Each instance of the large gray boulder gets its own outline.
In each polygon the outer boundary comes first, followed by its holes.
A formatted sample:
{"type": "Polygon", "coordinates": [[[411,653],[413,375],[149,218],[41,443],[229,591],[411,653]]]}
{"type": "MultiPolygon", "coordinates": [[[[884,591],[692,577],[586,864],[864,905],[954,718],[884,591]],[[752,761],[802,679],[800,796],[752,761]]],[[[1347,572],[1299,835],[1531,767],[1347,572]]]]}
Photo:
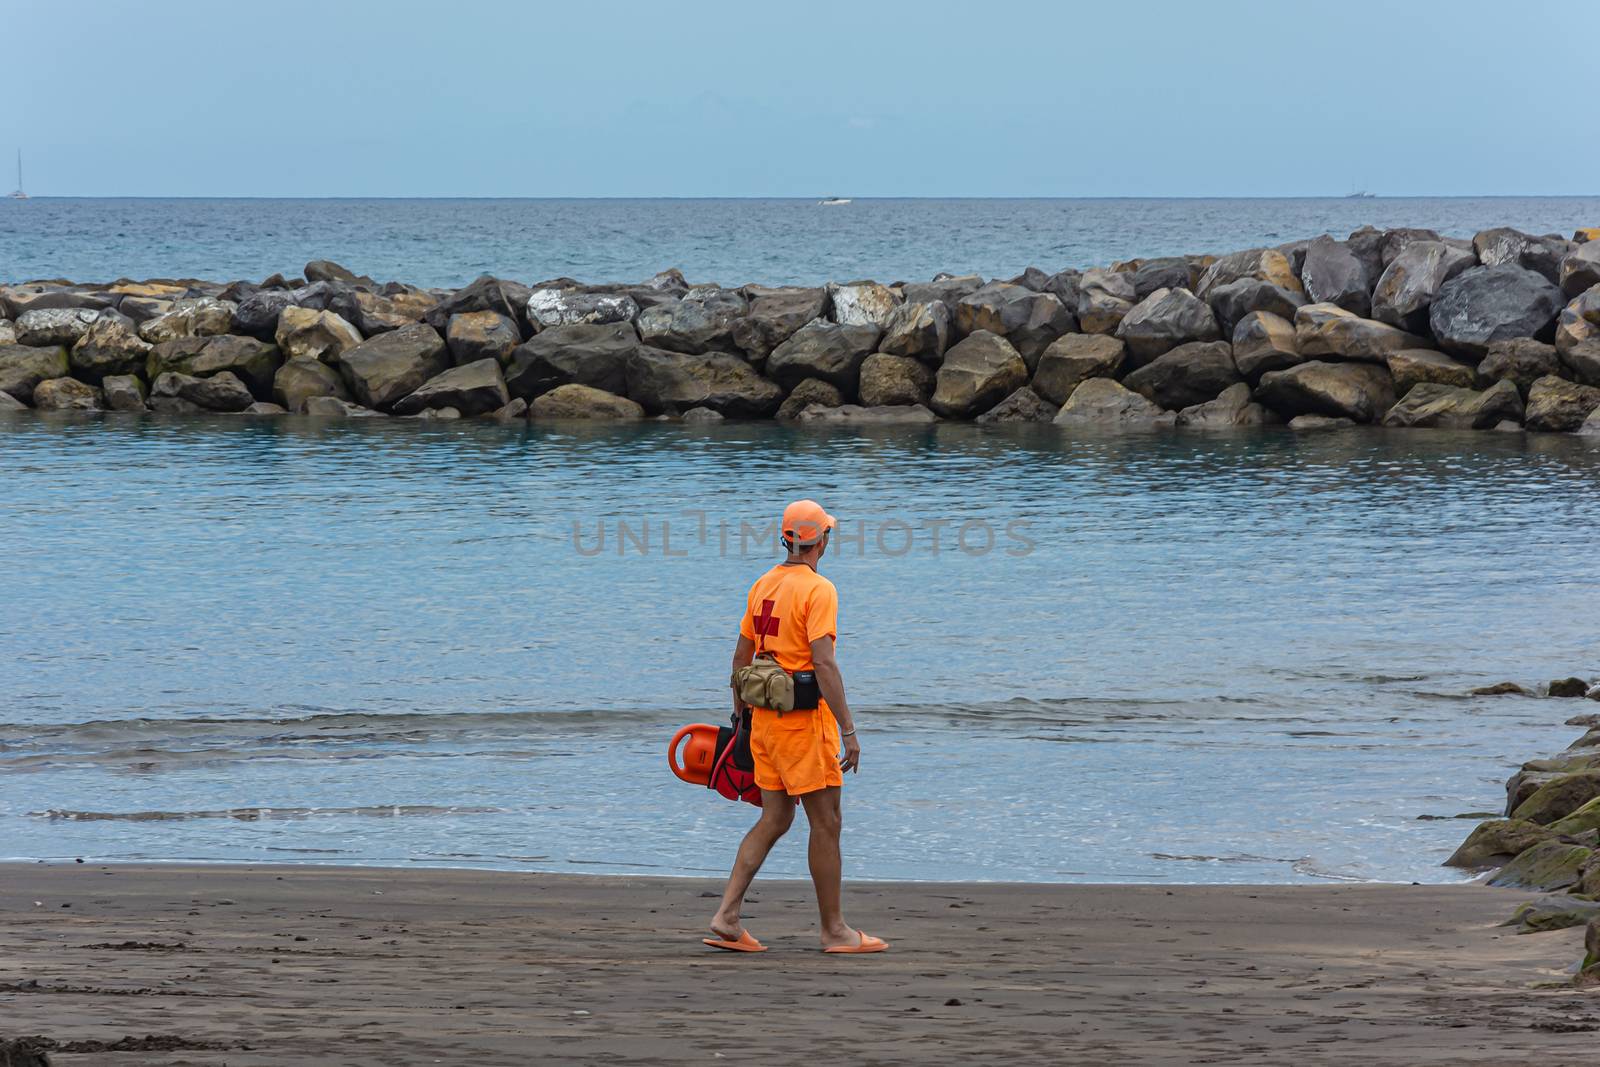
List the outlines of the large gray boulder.
{"type": "Polygon", "coordinates": [[[1110,378],[1091,378],[1079,384],[1052,421],[1057,425],[1147,428],[1175,423],[1175,413],[1164,410],[1147,398],[1126,388],[1110,378]]]}
{"type": "Polygon", "coordinates": [[[1167,351],[1189,342],[1217,340],[1221,335],[1212,309],[1186,288],[1156,290],[1133,307],[1122,319],[1114,334],[1127,346],[1130,363],[1136,368],[1146,365],[1167,351]]]}
{"type": "Polygon", "coordinates": [[[38,411],[99,411],[105,409],[100,389],[69,377],[44,380],[36,386],[33,393],[33,405],[38,411]]]}
{"type": "Polygon", "coordinates": [[[0,414],[24,411],[28,410],[28,406],[8,393],[0,390],[0,414]]]}
{"type": "Polygon", "coordinates": [[[1047,423],[1052,421],[1061,406],[1046,401],[1027,386],[1022,386],[997,404],[976,418],[975,422],[986,425],[1024,422],[1047,423]]]}
{"type": "Polygon", "coordinates": [[[827,291],[823,288],[770,288],[752,285],[744,288],[743,292],[748,302],[746,314],[732,321],[730,332],[734,344],[753,361],[761,361],[806,323],[825,316],[829,307],[827,291]]]}
{"type": "Polygon", "coordinates": [[[981,329],[1002,336],[1021,326],[1029,317],[1036,292],[1023,286],[1005,282],[995,281],[961,297],[951,308],[952,323],[958,336],[962,337],[981,329]]]}
{"type": "Polygon", "coordinates": [[[313,359],[331,363],[344,351],[362,342],[362,336],[354,326],[334,312],[290,305],[281,310],[273,337],[280,351],[287,361],[313,359]]]}
{"type": "Polygon", "coordinates": [[[982,330],[1007,338],[1031,366],[1046,347],[1058,337],[1076,329],[1076,320],[1053,294],[1035,292],[1023,286],[1002,282],[993,282],[959,300],[953,308],[953,322],[955,335],[964,336],[982,330]]]}
{"type": "Polygon", "coordinates": [[[1365,225],[1352,232],[1345,241],[1346,246],[1362,265],[1370,279],[1375,282],[1385,268],[1381,248],[1385,232],[1369,225],[1365,225]]]}
{"type": "MultiPolygon", "coordinates": [[[[439,303],[435,296],[424,291],[398,287],[387,295],[360,291],[355,292],[356,317],[351,321],[365,338],[424,321],[425,316],[439,303]]],[[[521,326],[519,315],[511,315],[518,320],[521,326]]]]}
{"type": "Polygon", "coordinates": [[[950,318],[946,305],[941,301],[936,300],[925,303],[904,303],[893,311],[886,322],[884,334],[879,344],[879,351],[893,355],[915,357],[937,365],[949,344],[950,318]]]}
{"type": "Polygon", "coordinates": [[[1446,282],[1475,265],[1475,256],[1438,241],[1415,241],[1405,246],[1391,261],[1377,282],[1372,295],[1372,317],[1413,334],[1427,332],[1429,306],[1446,282]]]}
{"type": "Polygon", "coordinates": [[[1560,291],[1540,274],[1512,264],[1468,269],[1445,284],[1430,306],[1429,323],[1440,348],[1463,357],[1481,359],[1492,342],[1517,338],[1547,339],[1562,303],[1560,291]]]}
{"type": "Polygon", "coordinates": [[[1520,422],[1523,414],[1522,398],[1514,386],[1503,380],[1482,391],[1431,382],[1422,382],[1415,385],[1384,415],[1383,424],[1392,427],[1423,427],[1469,429],[1488,429],[1504,421],[1520,422]]]}
{"type": "Polygon", "coordinates": [[[930,283],[906,283],[900,287],[905,303],[930,303],[937,301],[950,308],[965,296],[983,287],[984,279],[978,275],[961,275],[939,274],[930,283]]]}
{"type": "Polygon", "coordinates": [[[448,369],[451,364],[444,340],[433,327],[425,324],[415,324],[396,330],[382,333],[344,351],[338,358],[338,366],[352,395],[360,405],[374,409],[387,410],[448,369]]]}
{"type": "Polygon", "coordinates": [[[1325,234],[1309,242],[1306,247],[1300,275],[1308,302],[1333,304],[1363,318],[1371,318],[1371,294],[1375,279],[1369,275],[1365,264],[1351,250],[1347,242],[1338,241],[1325,234]]]}
{"type": "Polygon", "coordinates": [[[296,305],[291,291],[279,289],[263,289],[239,301],[232,315],[232,332],[254,337],[260,340],[274,340],[283,309],[296,305]]]}
{"type": "Polygon", "coordinates": [[[1578,295],[1559,312],[1554,337],[1554,345],[1564,356],[1574,347],[1586,341],[1600,340],[1600,286],[1595,286],[1578,295]]]}
{"type": "Polygon", "coordinates": [[[1550,374],[1534,381],[1528,390],[1524,423],[1527,429],[1536,431],[1575,432],[1595,410],[1600,408],[1600,388],[1575,383],[1550,374]]]}
{"type": "Polygon", "coordinates": [[[544,330],[513,351],[504,372],[507,386],[512,395],[528,400],[560,385],[572,383],[619,395],[626,391],[626,368],[628,357],[641,346],[633,323],[620,322],[607,324],[573,324],[544,330]]]}
{"type": "Polygon", "coordinates": [[[0,391],[23,403],[31,403],[34,388],[43,381],[68,376],[70,369],[68,350],[63,346],[39,347],[16,345],[2,345],[0,349],[0,391]]]}
{"type": "Polygon", "coordinates": [[[140,338],[128,319],[114,315],[106,315],[97,319],[72,347],[69,359],[73,375],[88,384],[99,385],[105,377],[141,373],[145,368],[152,346],[140,338]]]}
{"type": "Polygon", "coordinates": [[[1591,240],[1575,247],[1561,259],[1558,272],[1559,284],[1562,291],[1570,298],[1600,284],[1600,240],[1591,240]]]}
{"type": "Polygon", "coordinates": [[[1215,315],[1223,339],[1230,336],[1240,321],[1253,312],[1268,312],[1291,321],[1297,310],[1307,302],[1303,294],[1258,279],[1241,279],[1212,289],[1208,302],[1215,315]]]}
{"type": "Polygon", "coordinates": [[[872,407],[927,404],[935,387],[935,371],[916,358],[880,352],[868,355],[861,365],[859,377],[859,398],[862,405],[872,407]]]}
{"type": "MultiPolygon", "coordinates": [[[[526,304],[527,318],[540,329],[580,323],[600,324],[632,321],[640,315],[640,307],[630,295],[604,292],[590,292],[578,289],[546,287],[531,291],[526,304]]],[[[436,310],[428,315],[429,324],[437,317],[436,310]]]]}
{"type": "Polygon", "coordinates": [[[246,336],[225,335],[213,337],[189,337],[156,344],[151,350],[146,363],[146,378],[152,381],[162,373],[172,372],[201,378],[226,371],[244,382],[257,399],[270,399],[273,379],[282,361],[281,351],[275,346],[246,336]]]}
{"type": "Polygon", "coordinates": [[[1600,336],[1571,346],[1561,354],[1561,362],[1569,376],[1582,384],[1600,386],[1600,336]]]}
{"type": "Polygon", "coordinates": [[[15,319],[14,331],[18,343],[32,347],[72,346],[84,335],[92,324],[100,318],[102,311],[86,308],[45,308],[25,311],[15,319]]]}
{"type": "Polygon", "coordinates": [[[1178,346],[1128,374],[1122,382],[1126,387],[1150,399],[1165,409],[1176,410],[1204,403],[1217,397],[1224,389],[1243,380],[1233,359],[1231,344],[1221,341],[1188,343],[1178,346]]]}
{"type": "Polygon", "coordinates": [[[1214,399],[1182,409],[1177,414],[1175,425],[1199,429],[1221,429],[1272,424],[1280,421],[1271,411],[1253,400],[1251,387],[1242,381],[1229,386],[1214,399]]]}
{"type": "Polygon", "coordinates": [[[1387,367],[1361,362],[1329,363],[1315,360],[1263,375],[1255,393],[1257,399],[1282,416],[1318,415],[1349,419],[1356,423],[1372,424],[1382,418],[1395,403],[1393,380],[1387,367]]]}
{"type": "Polygon", "coordinates": [[[315,359],[296,359],[285,362],[274,375],[273,400],[291,414],[305,413],[307,400],[316,396],[329,396],[344,400],[351,399],[340,373],[334,367],[315,359]]]}
{"type": "Polygon", "coordinates": [[[1304,361],[1299,351],[1296,330],[1292,322],[1279,315],[1258,311],[1246,315],[1235,327],[1232,337],[1234,359],[1240,374],[1250,381],[1256,381],[1265,372],[1284,369],[1304,361]]]}
{"type": "Polygon", "coordinates": [[[1508,227],[1499,227],[1482,231],[1475,235],[1472,242],[1479,263],[1485,266],[1512,264],[1536,271],[1554,283],[1559,283],[1560,262],[1572,247],[1571,242],[1552,236],[1533,236],[1508,227]]]}
{"type": "Polygon", "coordinates": [[[1362,318],[1332,304],[1311,304],[1301,308],[1295,313],[1296,345],[1300,355],[1309,359],[1330,356],[1345,360],[1385,363],[1390,354],[1400,350],[1429,347],[1424,339],[1389,324],[1362,318]]]}
{"type": "MultiPolygon", "coordinates": [[[[516,282],[485,275],[475,280],[467,286],[435,302],[422,313],[421,320],[442,335],[447,331],[449,319],[456,314],[477,311],[495,311],[527,326],[529,302],[533,294],[529,287],[516,282]]],[[[386,293],[389,299],[397,304],[402,303],[400,295],[386,293]]],[[[362,323],[358,323],[369,336],[375,332],[362,323]]]]}
{"type": "Polygon", "coordinates": [[[829,283],[827,287],[833,321],[843,326],[868,327],[882,330],[896,307],[901,301],[901,296],[886,286],[870,281],[860,281],[847,284],[829,283]]]}
{"type": "Polygon", "coordinates": [[[177,300],[171,310],[140,323],[138,327],[138,335],[148,343],[155,344],[190,337],[208,337],[226,335],[232,328],[237,305],[231,302],[208,297],[177,300]]]}
{"type": "Polygon", "coordinates": [[[1404,398],[1413,386],[1424,382],[1466,389],[1474,389],[1478,379],[1476,368],[1462,363],[1443,353],[1427,349],[1408,349],[1393,353],[1385,361],[1394,379],[1396,394],[1404,398]]]}
{"type": "Polygon", "coordinates": [[[504,406],[510,399],[498,360],[492,356],[468,364],[451,367],[430,379],[417,389],[394,404],[394,413],[401,415],[415,414],[426,409],[453,408],[465,417],[489,414],[504,406]]]}
{"type": "Polygon", "coordinates": [[[1022,357],[1006,339],[992,332],[979,329],[949,349],[937,373],[935,389],[930,404],[933,411],[944,417],[969,418],[985,411],[1028,382],[1028,368],[1022,357]]]}
{"type": "MultiPolygon", "coordinates": [[[[784,398],[780,386],[759,376],[743,358],[723,353],[681,354],[643,345],[629,355],[626,365],[627,395],[653,413],[681,414],[695,407],[706,407],[728,417],[760,417],[772,414],[784,398]]],[[[833,327],[840,330],[863,330],[875,334],[872,328],[833,327]]]]}
{"type": "Polygon", "coordinates": [[[1131,274],[1136,302],[1143,301],[1159,289],[1184,289],[1191,292],[1198,278],[1188,257],[1180,256],[1171,256],[1136,260],[1130,271],[1123,272],[1131,274]]]}
{"type": "Polygon", "coordinates": [[[832,408],[844,405],[844,399],[839,389],[830,383],[817,379],[809,378],[802,381],[791,390],[773,417],[780,420],[793,420],[798,418],[804,410],[813,405],[832,408]]]}
{"type": "Polygon", "coordinates": [[[106,295],[69,288],[62,288],[50,283],[33,283],[25,285],[0,287],[0,317],[15,319],[31,310],[60,309],[78,309],[99,310],[113,307],[115,300],[106,295]]]}
{"type": "Polygon", "coordinates": [[[181,373],[165,372],[156,376],[151,388],[151,404],[159,409],[183,411],[183,407],[173,408],[156,402],[176,399],[206,410],[225,412],[243,411],[256,400],[251,391],[242,380],[229,371],[220,371],[203,378],[181,373]]]}
{"type": "Polygon", "coordinates": [[[1195,289],[1196,296],[1208,300],[1214,289],[1244,279],[1261,280],[1292,292],[1303,292],[1303,286],[1294,273],[1290,261],[1283,253],[1273,249],[1262,248],[1241,251],[1220,257],[1206,268],[1195,289]]]}
{"type": "Polygon", "coordinates": [[[516,320],[500,312],[488,311],[458,313],[450,317],[445,336],[446,344],[455,365],[462,366],[488,358],[503,363],[509,360],[512,353],[522,342],[522,335],[516,320]]]}
{"type": "Polygon", "coordinates": [[[1031,385],[1036,393],[1059,406],[1070,397],[1079,384],[1091,378],[1116,378],[1122,373],[1127,361],[1126,344],[1115,337],[1102,334],[1067,334],[1052,343],[1042,355],[1034,373],[1031,385]]]}
{"type": "Polygon", "coordinates": [[[131,375],[111,375],[104,378],[101,383],[101,389],[107,407],[112,411],[125,412],[142,412],[147,410],[147,392],[145,384],[138,376],[131,375]]]}
{"type": "Polygon", "coordinates": [[[815,320],[802,327],[772,352],[767,361],[767,374],[785,388],[791,388],[806,378],[816,378],[835,384],[847,398],[856,395],[858,376],[862,362],[876,347],[880,334],[877,326],[841,325],[823,320],[815,320]]]}
{"type": "Polygon", "coordinates": [[[1094,269],[1082,273],[1079,282],[1079,293],[1076,314],[1080,328],[1085,333],[1112,334],[1126,314],[1132,309],[1137,298],[1132,276],[1125,272],[1094,269]]]}
{"type": "Polygon", "coordinates": [[[644,418],[644,408],[636,402],[609,392],[578,383],[568,383],[556,387],[537,396],[527,407],[530,418],[543,419],[634,420],[644,418]]]}
{"type": "Polygon", "coordinates": [[[1434,229],[1398,227],[1383,231],[1379,244],[1381,261],[1385,270],[1407,248],[1416,243],[1442,243],[1446,240],[1434,229]]]}
{"type": "Polygon", "coordinates": [[[641,340],[649,346],[693,354],[711,351],[735,351],[733,325],[746,314],[747,301],[739,291],[705,288],[690,290],[683,299],[646,308],[637,315],[637,325],[641,340]]]}
{"type": "Polygon", "coordinates": [[[1556,349],[1551,345],[1525,338],[1492,342],[1476,370],[1478,378],[1485,381],[1507,380],[1513,382],[1525,397],[1534,381],[1546,376],[1560,374],[1562,362],[1556,349]]]}

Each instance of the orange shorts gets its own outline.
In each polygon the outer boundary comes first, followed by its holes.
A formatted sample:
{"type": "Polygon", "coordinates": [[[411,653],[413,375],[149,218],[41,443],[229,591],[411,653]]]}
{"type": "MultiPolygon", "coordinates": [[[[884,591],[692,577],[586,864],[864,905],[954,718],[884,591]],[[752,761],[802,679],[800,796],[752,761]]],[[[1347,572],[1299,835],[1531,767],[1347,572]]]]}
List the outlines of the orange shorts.
{"type": "Polygon", "coordinates": [[[843,779],[839,764],[841,741],[836,720],[824,702],[817,710],[793,711],[780,713],[765,709],[755,709],[752,716],[751,745],[756,786],[764,790],[785,792],[791,796],[799,796],[832,786],[842,786],[843,779]]]}

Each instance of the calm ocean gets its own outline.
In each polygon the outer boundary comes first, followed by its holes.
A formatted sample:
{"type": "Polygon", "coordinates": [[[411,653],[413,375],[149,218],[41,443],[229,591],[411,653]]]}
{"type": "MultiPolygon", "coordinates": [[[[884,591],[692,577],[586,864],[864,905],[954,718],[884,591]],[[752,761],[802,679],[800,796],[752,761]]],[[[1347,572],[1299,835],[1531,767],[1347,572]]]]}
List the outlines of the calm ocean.
{"type": "MultiPolygon", "coordinates": [[[[1568,745],[1582,701],[1465,697],[1475,684],[1599,674],[1600,584],[1591,549],[1600,450],[1580,438],[1420,431],[1089,436],[1044,427],[805,431],[771,424],[563,429],[478,423],[40,417],[0,417],[0,538],[6,563],[0,645],[0,857],[345,862],[680,874],[722,872],[752,812],[672,779],[663,747],[677,725],[725,717],[727,662],[745,589],[772,556],[742,525],[763,526],[788,497],[814,494],[845,520],[844,542],[824,567],[842,590],[841,657],[864,737],[864,770],[847,791],[847,870],[853,877],[1070,881],[1279,882],[1337,879],[1449,880],[1439,863],[1473,825],[1452,816],[1497,808],[1514,765],[1568,745]]],[[[636,279],[677,264],[693,279],[782,282],[1085,265],[1137,254],[1224,250],[1360,226],[1410,223],[1464,235],[1493,224],[1562,231],[1600,221],[1600,200],[862,202],[838,209],[791,201],[36,201],[0,204],[0,277],[261,276],[325,255],[374,276],[452,285],[487,269],[518,278],[636,279]]],[[[802,841],[774,853],[772,874],[804,873],[802,841]]]]}
{"type": "Polygon", "coordinates": [[[373,278],[433,286],[460,286],[485,271],[528,282],[562,276],[593,282],[641,280],[666,267],[679,266],[692,282],[818,284],[829,279],[926,280],[941,270],[1010,278],[1032,264],[1051,270],[1101,265],[1132,257],[1228,251],[1331,233],[1341,236],[1362,225],[1426,227],[1463,238],[1491,225],[1570,235],[1575,227],[1600,224],[1600,198],[1570,198],[1189,200],[860,200],[843,207],[823,207],[810,200],[354,200],[48,199],[0,202],[0,280],[64,277],[77,280],[187,276],[228,280],[297,272],[311,258],[331,258],[373,278]]]}

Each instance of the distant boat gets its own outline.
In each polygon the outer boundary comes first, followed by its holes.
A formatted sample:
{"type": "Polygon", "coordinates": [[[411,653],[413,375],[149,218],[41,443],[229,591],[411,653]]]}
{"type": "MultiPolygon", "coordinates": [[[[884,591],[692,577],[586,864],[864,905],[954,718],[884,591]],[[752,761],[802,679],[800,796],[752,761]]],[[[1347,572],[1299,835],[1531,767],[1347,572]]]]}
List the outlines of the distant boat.
{"type": "Polygon", "coordinates": [[[1366,199],[1375,198],[1375,194],[1364,190],[1356,190],[1346,195],[1345,199],[1366,199]]]}
{"type": "Polygon", "coordinates": [[[832,206],[847,205],[852,202],[850,198],[830,197],[819,201],[819,205],[824,206],[832,206]]]}
{"type": "Polygon", "coordinates": [[[23,190],[22,183],[22,166],[21,153],[19,148],[17,155],[17,188],[9,195],[11,199],[24,200],[29,198],[27,193],[23,190]]]}

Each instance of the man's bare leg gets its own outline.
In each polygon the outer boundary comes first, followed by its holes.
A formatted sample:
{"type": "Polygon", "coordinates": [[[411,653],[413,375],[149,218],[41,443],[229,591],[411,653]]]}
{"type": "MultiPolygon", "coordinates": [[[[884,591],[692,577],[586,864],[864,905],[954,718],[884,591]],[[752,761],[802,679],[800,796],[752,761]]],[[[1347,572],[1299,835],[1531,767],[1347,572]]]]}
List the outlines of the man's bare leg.
{"type": "Polygon", "coordinates": [[[858,944],[861,936],[845,923],[842,916],[842,865],[840,847],[842,820],[840,787],[828,787],[802,796],[810,828],[809,833],[808,859],[818,903],[822,944],[824,948],[858,944]]]}
{"type": "Polygon", "coordinates": [[[743,930],[740,916],[744,896],[774,845],[786,833],[793,821],[795,804],[785,792],[762,789],[761,817],[742,840],[720,905],[710,924],[710,928],[718,937],[731,941],[738,941],[743,930]]]}

